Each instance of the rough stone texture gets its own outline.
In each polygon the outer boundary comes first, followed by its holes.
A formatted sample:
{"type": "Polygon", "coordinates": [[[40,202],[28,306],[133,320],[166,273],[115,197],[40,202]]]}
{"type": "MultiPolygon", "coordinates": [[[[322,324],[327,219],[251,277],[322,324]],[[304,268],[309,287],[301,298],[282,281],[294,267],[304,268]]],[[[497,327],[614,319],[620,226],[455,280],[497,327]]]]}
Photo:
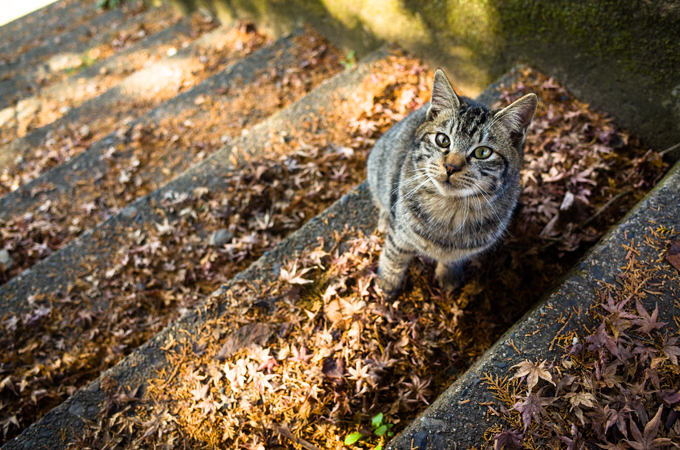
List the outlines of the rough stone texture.
{"type": "MultiPolygon", "coordinates": [[[[414,54],[424,57],[430,65],[443,67],[464,95],[475,95],[497,76],[519,62],[529,62],[538,66],[543,72],[554,75],[582,100],[616,118],[616,122],[661,151],[680,141],[680,26],[680,6],[668,0],[600,0],[589,2],[574,0],[486,0],[423,2],[412,0],[327,1],[317,0],[207,0],[199,4],[208,4],[222,17],[248,17],[273,32],[289,30],[303,21],[315,27],[337,46],[356,50],[360,56],[386,41],[394,41],[414,54]]],[[[164,0],[189,10],[200,3],[195,0],[164,0]]]]}
{"type": "MultiPolygon", "coordinates": [[[[47,201],[57,202],[64,194],[75,195],[83,183],[92,184],[92,173],[105,174],[113,169],[103,156],[111,146],[125,145],[126,137],[119,137],[115,131],[94,143],[85,151],[12,192],[0,198],[0,221],[21,216],[36,206],[47,201]],[[41,186],[51,186],[51,190],[35,195],[30,193],[41,186]]],[[[175,116],[179,116],[183,111],[195,109],[195,99],[202,95],[210,97],[238,82],[243,87],[255,82],[258,71],[267,67],[271,60],[275,60],[276,67],[282,71],[295,63],[295,58],[292,53],[295,47],[294,38],[302,33],[298,29],[287,37],[279,39],[276,43],[258,50],[242,60],[237,61],[193,88],[177,96],[130,123],[126,128],[131,131],[137,124],[156,124],[175,116]]],[[[175,176],[179,173],[159,173],[157,169],[144,166],[139,166],[139,176],[147,176],[154,170],[153,182],[161,185],[167,182],[169,176],[175,176]]],[[[88,107],[91,111],[102,100],[92,101],[96,104],[88,107]]],[[[249,115],[244,113],[243,118],[246,123],[249,115]]]]}
{"type": "MultiPolygon", "coordinates": [[[[21,435],[3,446],[3,450],[43,448],[58,449],[65,446],[59,434],[63,432],[67,441],[72,437],[72,432],[81,430],[84,424],[79,418],[94,419],[105,396],[99,388],[102,377],[112,377],[122,386],[140,387],[139,394],[143,394],[146,381],[154,376],[167,362],[161,348],[174,336],[178,342],[186,332],[193,333],[203,327],[205,322],[225,312],[220,303],[224,293],[239,280],[273,280],[278,276],[282,260],[316,246],[318,236],[331,236],[333,231],[342,232],[346,225],[370,234],[377,226],[377,213],[373,205],[367,183],[364,182],[287,238],[220,289],[205,303],[175,322],[108,371],[31,426],[21,435]]],[[[291,124],[304,122],[304,117],[327,104],[329,95],[348,95],[355,84],[370,73],[372,64],[387,56],[387,51],[381,51],[360,62],[355,69],[341,73],[290,107],[269,119],[234,144],[240,148],[254,150],[268,141],[268,130],[290,130],[291,124]]],[[[205,184],[218,178],[214,174],[226,171],[229,152],[224,151],[193,169],[152,197],[158,198],[170,190],[191,191],[194,186],[205,184]]],[[[78,252],[88,251],[69,244],[65,249],[68,253],[57,258],[53,255],[45,260],[53,267],[65,264],[72,258],[79,258],[78,252]]],[[[477,100],[487,103],[496,100],[500,86],[512,82],[511,73],[491,86],[477,100]]],[[[145,197],[132,205],[137,214],[130,210],[129,214],[149,220],[149,198],[145,197]]],[[[122,222],[122,212],[112,220],[122,222]]],[[[88,234],[77,241],[83,242],[90,238],[88,234]]],[[[33,283],[40,283],[41,278],[33,278],[33,283]]],[[[1,304],[0,312],[1,317],[5,304],[1,304]]],[[[329,249],[333,243],[327,242],[329,249]]],[[[108,225],[104,224],[98,230],[108,225]]]]}
{"type": "MultiPolygon", "coordinates": [[[[643,243],[651,227],[663,226],[680,230],[680,168],[680,161],[661,182],[618,224],[607,233],[549,294],[511,328],[469,369],[424,412],[386,447],[391,450],[418,450],[451,448],[480,445],[484,431],[492,424],[486,420],[487,408],[479,404],[494,399],[479,379],[485,374],[503,377],[515,372],[509,370],[512,366],[525,360],[536,361],[549,360],[560,355],[563,351],[557,347],[550,351],[551,342],[560,329],[565,334],[573,330],[582,330],[585,324],[590,330],[598,327],[593,318],[585,313],[597,299],[595,292],[602,282],[616,285],[616,278],[628,252],[621,244],[629,245],[632,239],[643,243]],[[557,319],[562,315],[570,318],[565,327],[557,319]],[[511,340],[522,354],[517,354],[510,345],[511,340]],[[584,313],[576,314],[580,309],[584,313]]],[[[654,299],[658,304],[660,318],[672,323],[672,317],[680,313],[669,293],[654,299]]],[[[654,261],[659,251],[647,252],[641,247],[639,261],[654,261]]],[[[669,280],[676,290],[680,287],[680,274],[669,280]]],[[[646,305],[647,310],[655,308],[652,302],[646,305]]],[[[667,263],[669,271],[676,270],[667,263]]]]}

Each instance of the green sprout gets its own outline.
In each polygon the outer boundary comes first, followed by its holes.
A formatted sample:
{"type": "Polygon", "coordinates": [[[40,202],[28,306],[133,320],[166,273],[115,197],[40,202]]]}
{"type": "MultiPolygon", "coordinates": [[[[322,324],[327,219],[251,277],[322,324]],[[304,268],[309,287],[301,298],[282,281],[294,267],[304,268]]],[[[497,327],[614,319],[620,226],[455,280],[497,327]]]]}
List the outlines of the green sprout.
{"type": "MultiPolygon", "coordinates": [[[[390,429],[395,425],[385,422],[383,413],[380,413],[372,418],[371,423],[373,434],[379,438],[379,441],[372,450],[383,450],[384,446],[386,442],[386,438],[390,438],[394,436],[394,432],[390,429]]],[[[357,442],[361,439],[369,436],[364,436],[362,433],[357,431],[350,434],[345,437],[344,442],[347,445],[351,445],[357,442]]]]}
{"type": "Polygon", "coordinates": [[[344,65],[345,69],[349,69],[353,67],[355,65],[356,61],[356,57],[355,52],[354,50],[350,50],[347,55],[346,59],[340,61],[340,63],[344,65]]]}

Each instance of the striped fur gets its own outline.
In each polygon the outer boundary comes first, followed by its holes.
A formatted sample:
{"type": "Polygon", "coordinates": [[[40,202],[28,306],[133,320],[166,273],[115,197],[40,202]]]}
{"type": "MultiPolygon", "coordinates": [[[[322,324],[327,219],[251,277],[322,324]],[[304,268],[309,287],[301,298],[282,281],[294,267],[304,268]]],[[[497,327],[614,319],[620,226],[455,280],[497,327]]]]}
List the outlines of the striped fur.
{"type": "Polygon", "coordinates": [[[379,271],[381,286],[387,295],[393,295],[399,290],[410,259],[418,253],[438,261],[436,275],[441,288],[452,290],[460,286],[463,266],[468,259],[489,248],[501,238],[509,222],[520,191],[519,178],[525,135],[536,110],[537,96],[528,94],[503,110],[491,111],[482,105],[456,94],[443,72],[439,70],[435,73],[431,102],[399,122],[377,141],[369,156],[367,165],[368,179],[374,201],[380,212],[380,228],[385,234],[385,242],[381,256],[379,271]]]}

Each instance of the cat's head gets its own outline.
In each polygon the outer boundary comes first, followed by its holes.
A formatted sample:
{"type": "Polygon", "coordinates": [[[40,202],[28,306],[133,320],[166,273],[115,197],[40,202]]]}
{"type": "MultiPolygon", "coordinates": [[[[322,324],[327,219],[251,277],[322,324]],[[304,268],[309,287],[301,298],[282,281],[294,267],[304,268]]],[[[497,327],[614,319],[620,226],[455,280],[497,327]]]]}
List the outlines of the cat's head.
{"type": "Polygon", "coordinates": [[[479,196],[490,200],[513,186],[517,189],[525,136],[537,108],[537,97],[533,94],[526,95],[502,110],[491,111],[484,106],[458,96],[441,70],[437,70],[434,77],[432,97],[425,121],[416,132],[416,146],[413,160],[419,173],[426,174],[435,185],[441,195],[460,198],[479,196]]]}

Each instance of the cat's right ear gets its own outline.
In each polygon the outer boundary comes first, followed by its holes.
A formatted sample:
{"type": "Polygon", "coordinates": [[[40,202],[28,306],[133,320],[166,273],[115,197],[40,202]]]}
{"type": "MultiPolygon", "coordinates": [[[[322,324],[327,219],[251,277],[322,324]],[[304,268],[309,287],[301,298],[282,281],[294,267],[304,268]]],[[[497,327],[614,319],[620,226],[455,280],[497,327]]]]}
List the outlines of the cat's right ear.
{"type": "Polygon", "coordinates": [[[441,111],[449,109],[457,110],[460,109],[461,101],[451,85],[447,77],[441,69],[437,69],[434,76],[431,103],[426,116],[427,120],[432,120],[438,116],[441,111]]]}

